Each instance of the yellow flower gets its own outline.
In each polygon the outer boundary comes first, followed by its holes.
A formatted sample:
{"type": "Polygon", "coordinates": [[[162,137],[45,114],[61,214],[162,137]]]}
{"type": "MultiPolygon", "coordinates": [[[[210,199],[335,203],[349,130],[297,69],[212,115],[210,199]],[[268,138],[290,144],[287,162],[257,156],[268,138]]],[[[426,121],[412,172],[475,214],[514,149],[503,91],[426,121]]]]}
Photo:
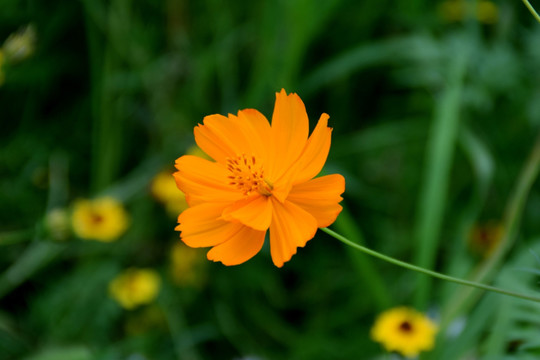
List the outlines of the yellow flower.
{"type": "Polygon", "coordinates": [[[477,225],[471,229],[469,236],[469,245],[472,251],[477,254],[486,257],[490,256],[500,243],[504,232],[504,228],[502,224],[491,222],[493,223],[481,224],[477,225]]]}
{"type": "Polygon", "coordinates": [[[283,90],[277,94],[271,126],[263,115],[254,109],[240,110],[237,115],[211,115],[204,118],[204,125],[198,125],[194,130],[196,142],[215,162],[188,155],[176,159],[177,171],[174,175],[178,186],[186,195],[186,199],[190,207],[179,216],[177,230],[181,231],[181,239],[190,247],[213,247],[207,254],[208,259],[228,265],[240,264],[252,258],[262,247],[266,232],[270,231],[270,249],[273,262],[279,268],[314,236],[318,227],[326,227],[333,223],[342,209],[339,203],[346,184],[342,175],[335,174],[314,178],[321,170],[326,160],[330,146],[332,129],[327,126],[329,115],[323,114],[309,139],[309,120],[302,100],[295,94],[288,94],[283,90]]]}
{"type": "Polygon", "coordinates": [[[168,212],[172,214],[178,214],[185,210],[188,206],[183,192],[179,191],[171,172],[167,171],[162,171],[155,176],[151,184],[151,193],[157,200],[164,204],[168,212]]]}
{"type": "Polygon", "coordinates": [[[7,60],[12,63],[18,62],[24,60],[29,57],[34,53],[35,47],[36,33],[35,29],[33,25],[29,25],[15,33],[10,35],[5,41],[3,45],[3,50],[5,54],[7,60]]]}
{"type": "Polygon", "coordinates": [[[496,4],[488,0],[480,0],[473,2],[462,0],[446,0],[439,5],[439,15],[445,20],[449,22],[456,22],[461,21],[469,17],[474,17],[480,22],[486,24],[492,24],[497,22],[498,18],[498,8],[496,4]]]}
{"type": "Polygon", "coordinates": [[[161,280],[157,272],[151,269],[128,268],[109,283],[109,292],[112,298],[116,300],[122,307],[129,310],[144,304],[148,304],[154,301],[159,292],[161,280]]]}
{"type": "Polygon", "coordinates": [[[422,351],[426,351],[433,348],[437,327],[430,319],[423,314],[413,309],[405,307],[398,307],[386,311],[380,314],[371,330],[371,338],[375,341],[381,343],[387,351],[396,351],[407,357],[414,357],[422,351]]]}
{"type": "Polygon", "coordinates": [[[75,233],[79,238],[86,239],[90,239],[105,242],[110,242],[115,240],[125,232],[129,223],[128,215],[120,202],[110,197],[104,197],[93,200],[80,200],[75,203],[72,218],[72,226],[75,233]]]}
{"type": "MultiPolygon", "coordinates": [[[[178,190],[174,179],[172,175],[172,171],[164,170],[157,174],[152,181],[151,184],[150,190],[155,199],[162,203],[170,214],[176,216],[188,207],[184,193],[178,190]]],[[[186,154],[200,157],[206,159],[210,158],[197,146],[192,146],[187,150],[186,154]]]]}
{"type": "Polygon", "coordinates": [[[496,4],[490,1],[486,0],[481,0],[477,2],[476,13],[476,17],[479,22],[486,24],[493,24],[497,22],[498,18],[498,8],[496,4]]]}
{"type": "Polygon", "coordinates": [[[466,14],[466,4],[461,0],[447,0],[440,3],[439,8],[439,13],[441,17],[445,20],[449,22],[455,22],[460,21],[464,19],[466,14]]]}
{"type": "Polygon", "coordinates": [[[175,242],[171,250],[171,274],[174,281],[177,285],[185,286],[190,285],[199,287],[204,280],[204,276],[202,267],[204,266],[204,259],[203,255],[200,251],[200,249],[191,248],[180,242],[175,242]]]}

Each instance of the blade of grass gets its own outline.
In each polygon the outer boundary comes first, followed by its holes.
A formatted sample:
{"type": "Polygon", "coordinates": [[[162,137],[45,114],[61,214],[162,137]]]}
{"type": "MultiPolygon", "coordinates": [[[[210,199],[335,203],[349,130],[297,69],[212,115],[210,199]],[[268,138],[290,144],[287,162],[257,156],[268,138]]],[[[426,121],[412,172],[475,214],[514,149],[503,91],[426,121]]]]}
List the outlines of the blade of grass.
{"type": "MultiPolygon", "coordinates": [[[[460,49],[450,64],[448,85],[442,95],[436,108],[432,127],[427,146],[425,171],[423,184],[418,204],[418,209],[414,233],[416,243],[414,263],[423,268],[433,268],[434,265],[447,194],[449,175],[451,167],[459,121],[459,113],[462,88],[467,66],[468,57],[465,49],[460,49]]],[[[417,308],[422,309],[426,307],[431,290],[431,278],[420,276],[417,279],[415,302],[417,308]]]]}
{"type": "Polygon", "coordinates": [[[4,273],[0,275],[0,299],[28,279],[40,269],[56,258],[65,247],[59,244],[37,241],[28,245],[25,251],[19,257],[16,262],[11,265],[4,273]]]}
{"type": "MultiPolygon", "coordinates": [[[[454,227],[455,229],[452,236],[455,240],[448,251],[448,263],[444,264],[445,268],[445,273],[465,278],[474,266],[473,259],[470,255],[470,249],[468,249],[466,240],[470,234],[470,230],[475,224],[485,204],[493,177],[495,166],[495,162],[491,153],[486,144],[466,125],[460,128],[458,139],[460,147],[464,154],[468,159],[474,176],[473,181],[473,189],[467,203],[460,202],[460,213],[454,227]]],[[[441,299],[450,299],[456,290],[456,285],[448,283],[443,288],[441,292],[441,299]]]]}
{"type": "MultiPolygon", "coordinates": [[[[91,83],[92,115],[93,120],[92,137],[92,169],[91,188],[95,192],[103,189],[114,180],[119,168],[122,128],[121,118],[114,116],[116,99],[111,90],[110,79],[116,65],[116,58],[115,53],[112,49],[106,32],[105,40],[101,34],[97,24],[95,24],[92,15],[91,2],[83,2],[86,6],[86,30],[89,44],[91,83]]],[[[109,10],[109,23],[113,20],[109,10]]],[[[107,31],[115,27],[109,24],[107,31]]],[[[114,6],[114,2],[110,7],[114,6]]]]}

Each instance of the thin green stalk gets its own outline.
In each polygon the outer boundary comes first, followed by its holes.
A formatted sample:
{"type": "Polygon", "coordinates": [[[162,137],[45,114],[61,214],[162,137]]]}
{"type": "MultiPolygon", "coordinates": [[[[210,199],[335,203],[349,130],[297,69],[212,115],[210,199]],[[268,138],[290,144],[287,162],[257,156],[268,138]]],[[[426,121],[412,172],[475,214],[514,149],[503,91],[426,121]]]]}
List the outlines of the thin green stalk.
{"type": "Polygon", "coordinates": [[[345,244],[360,251],[388,262],[419,273],[444,280],[467,286],[498,293],[518,298],[540,302],[540,297],[530,295],[522,294],[499,288],[487,285],[450,276],[410,264],[396,259],[380,253],[353,242],[341,235],[327,228],[321,228],[321,230],[345,244]]]}
{"type": "Polygon", "coordinates": [[[539,15],[533,7],[529,2],[528,0],[523,0],[523,2],[528,9],[538,22],[540,22],[540,17],[539,15]]]}
{"type": "MultiPolygon", "coordinates": [[[[359,276],[365,284],[366,289],[376,306],[382,310],[389,307],[392,303],[389,290],[379,272],[376,271],[370,258],[363,255],[352,249],[348,249],[348,254],[359,276]]],[[[357,243],[364,244],[364,238],[362,233],[356,224],[353,218],[345,207],[333,225],[339,231],[357,243]]]]}

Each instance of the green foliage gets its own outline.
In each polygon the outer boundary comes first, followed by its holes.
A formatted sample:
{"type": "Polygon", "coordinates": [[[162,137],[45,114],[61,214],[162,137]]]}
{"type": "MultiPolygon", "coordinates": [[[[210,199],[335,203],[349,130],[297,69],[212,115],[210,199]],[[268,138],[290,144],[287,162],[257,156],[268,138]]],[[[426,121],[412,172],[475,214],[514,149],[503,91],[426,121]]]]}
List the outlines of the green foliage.
{"type": "Polygon", "coordinates": [[[235,113],[242,108],[255,108],[270,117],[276,90],[299,93],[306,105],[312,128],[321,112],[329,113],[334,143],[324,172],[343,174],[347,180],[343,212],[332,228],[350,239],[388,255],[455,276],[491,282],[500,287],[526,293],[538,292],[540,241],[540,193],[537,186],[525,186],[516,210],[512,202],[540,124],[540,27],[521,2],[495,2],[500,14],[495,24],[481,24],[473,16],[451,23],[440,17],[440,1],[277,1],[243,2],[168,0],[86,0],[78,1],[0,0],[0,43],[26,24],[33,24],[38,35],[32,57],[0,67],[5,76],[0,95],[0,360],[173,359],[380,359],[384,351],[368,337],[375,315],[389,307],[410,304],[442,321],[435,350],[420,357],[428,359],[534,359],[540,355],[538,304],[464,289],[459,286],[425,278],[358,253],[320,232],[281,269],[272,266],[267,246],[251,261],[233,268],[206,262],[199,284],[177,284],[171,274],[170,246],[177,241],[176,221],[150,193],[151,179],[194,145],[193,128],[205,115],[235,113]],[[68,218],[75,200],[110,194],[124,203],[132,218],[128,232],[112,244],[76,239],[68,226],[65,239],[48,222],[52,209],[65,209],[68,218]],[[128,267],[151,267],[163,278],[160,293],[154,302],[131,311],[121,308],[108,293],[109,282],[128,267]],[[507,240],[496,261],[470,251],[470,229],[489,220],[503,224],[507,240]]]}

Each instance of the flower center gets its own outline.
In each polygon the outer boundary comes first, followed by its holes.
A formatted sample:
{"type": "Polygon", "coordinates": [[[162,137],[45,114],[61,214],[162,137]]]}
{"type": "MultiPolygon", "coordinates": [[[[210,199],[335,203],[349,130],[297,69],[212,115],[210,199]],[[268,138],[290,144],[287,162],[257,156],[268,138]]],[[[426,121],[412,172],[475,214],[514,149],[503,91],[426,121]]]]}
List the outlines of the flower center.
{"type": "Polygon", "coordinates": [[[402,332],[407,333],[408,333],[412,332],[413,328],[412,324],[408,321],[403,321],[399,326],[399,328],[402,332]]]}
{"type": "Polygon", "coordinates": [[[98,213],[92,213],[91,216],[91,221],[93,225],[97,225],[103,222],[104,219],[102,215],[98,213]]]}
{"type": "Polygon", "coordinates": [[[253,192],[256,191],[262,195],[269,196],[272,194],[273,186],[271,182],[264,178],[264,172],[261,164],[257,164],[255,156],[248,156],[243,154],[233,159],[229,158],[227,160],[227,167],[231,174],[227,177],[231,180],[229,184],[234,186],[245,195],[249,195],[253,192]]]}

